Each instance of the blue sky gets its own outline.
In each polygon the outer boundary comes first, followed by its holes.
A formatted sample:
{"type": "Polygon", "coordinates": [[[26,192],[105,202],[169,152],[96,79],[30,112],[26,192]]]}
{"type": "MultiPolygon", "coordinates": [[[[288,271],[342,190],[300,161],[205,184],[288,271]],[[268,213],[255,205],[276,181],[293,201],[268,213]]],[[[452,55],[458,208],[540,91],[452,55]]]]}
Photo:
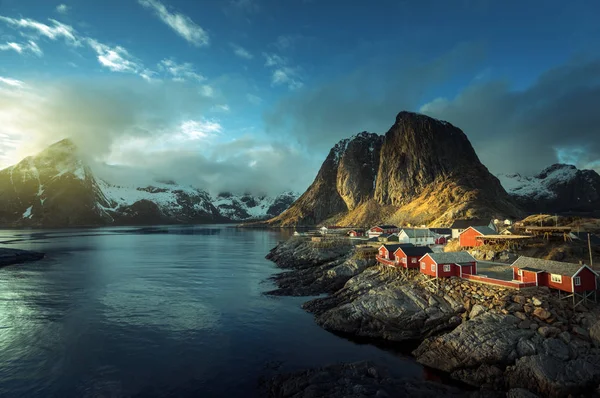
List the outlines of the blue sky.
{"type": "Polygon", "coordinates": [[[364,130],[385,133],[399,111],[406,109],[445,119],[465,130],[483,161],[493,172],[533,173],[558,160],[569,161],[580,167],[599,167],[599,121],[592,105],[598,101],[600,32],[598,1],[517,1],[467,0],[445,1],[237,0],[221,1],[145,0],[67,1],[4,0],[0,2],[0,106],[0,165],[6,166],[62,137],[71,136],[89,155],[99,161],[170,173],[191,183],[208,185],[211,190],[303,190],[311,181],[330,147],[338,140],[364,130]]]}

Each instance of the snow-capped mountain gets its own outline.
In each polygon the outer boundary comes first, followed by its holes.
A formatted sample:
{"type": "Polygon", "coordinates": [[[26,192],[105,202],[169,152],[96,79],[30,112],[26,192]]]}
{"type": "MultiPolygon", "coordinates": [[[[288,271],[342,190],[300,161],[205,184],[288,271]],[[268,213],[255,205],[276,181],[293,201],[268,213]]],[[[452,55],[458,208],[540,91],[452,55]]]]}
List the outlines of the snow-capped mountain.
{"type": "Polygon", "coordinates": [[[554,164],[535,176],[523,176],[519,174],[506,175],[502,174],[497,176],[505,189],[522,207],[531,212],[549,212],[553,213],[574,211],[579,212],[587,212],[600,210],[600,175],[592,170],[578,170],[575,166],[563,164],[554,164]]]}
{"type": "Polygon", "coordinates": [[[54,227],[77,226],[197,223],[240,221],[269,218],[286,209],[296,198],[293,193],[285,193],[275,197],[243,195],[231,195],[227,198],[220,195],[215,201],[206,191],[190,186],[179,185],[174,182],[157,182],[141,187],[119,185],[96,177],[92,170],[78,154],[76,146],[69,140],[64,140],[52,145],[37,155],[25,158],[16,165],[0,171],[0,226],[37,226],[54,227]]]}
{"type": "Polygon", "coordinates": [[[254,196],[249,194],[235,195],[228,192],[218,194],[213,203],[220,213],[220,214],[232,220],[240,221],[242,220],[261,219],[275,217],[285,210],[298,198],[299,194],[292,192],[285,192],[276,196],[254,196]]]}

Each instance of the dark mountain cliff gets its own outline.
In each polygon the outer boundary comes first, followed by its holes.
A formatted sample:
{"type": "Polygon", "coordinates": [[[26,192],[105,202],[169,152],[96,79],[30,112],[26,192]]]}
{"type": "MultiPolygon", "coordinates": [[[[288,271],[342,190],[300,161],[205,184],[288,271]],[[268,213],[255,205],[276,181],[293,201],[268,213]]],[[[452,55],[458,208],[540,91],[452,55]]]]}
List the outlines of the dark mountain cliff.
{"type": "Polygon", "coordinates": [[[384,136],[367,133],[362,133],[352,139],[340,141],[330,152],[313,183],[299,200],[278,217],[269,221],[273,225],[310,225],[328,221],[343,224],[361,225],[384,221],[443,224],[457,218],[479,216],[516,217],[522,214],[500,183],[479,160],[466,135],[458,128],[449,123],[411,112],[399,112],[394,124],[384,136]]]}

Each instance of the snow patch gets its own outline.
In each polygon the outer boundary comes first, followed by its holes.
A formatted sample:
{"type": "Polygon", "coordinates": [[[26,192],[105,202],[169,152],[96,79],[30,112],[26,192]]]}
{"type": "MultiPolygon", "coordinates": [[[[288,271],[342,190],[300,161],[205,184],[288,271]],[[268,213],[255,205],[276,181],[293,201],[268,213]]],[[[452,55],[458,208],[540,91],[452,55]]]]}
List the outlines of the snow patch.
{"type": "Polygon", "coordinates": [[[23,213],[22,218],[29,219],[31,219],[32,215],[32,210],[33,206],[31,206],[23,213]]]}
{"type": "Polygon", "coordinates": [[[536,176],[530,177],[525,177],[518,174],[509,175],[501,174],[497,176],[505,190],[512,195],[531,198],[532,199],[547,199],[556,197],[553,186],[565,184],[575,178],[577,173],[577,169],[572,167],[567,166],[561,167],[557,166],[553,166],[536,176]]]}

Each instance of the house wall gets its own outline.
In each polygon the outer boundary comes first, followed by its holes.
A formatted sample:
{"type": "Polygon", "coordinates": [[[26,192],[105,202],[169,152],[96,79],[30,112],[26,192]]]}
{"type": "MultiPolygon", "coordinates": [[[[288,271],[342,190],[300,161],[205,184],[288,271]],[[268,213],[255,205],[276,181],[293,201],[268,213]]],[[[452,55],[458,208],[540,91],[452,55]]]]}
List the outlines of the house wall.
{"type": "Polygon", "coordinates": [[[399,243],[412,243],[410,240],[410,239],[406,233],[402,232],[398,234],[399,239],[399,243]]]}
{"type": "Polygon", "coordinates": [[[460,271],[459,266],[453,263],[451,264],[438,264],[438,277],[445,277],[458,276],[460,275],[460,271]],[[444,271],[444,265],[448,265],[450,266],[450,270],[448,271],[444,271]]]}
{"type": "Polygon", "coordinates": [[[588,269],[584,268],[575,276],[579,276],[581,280],[581,286],[574,286],[576,292],[590,291],[596,289],[596,275],[588,269]]]}
{"type": "Polygon", "coordinates": [[[562,283],[552,282],[551,279],[551,274],[546,272],[539,273],[539,286],[546,286],[550,288],[556,289],[568,292],[572,292],[571,278],[567,276],[562,275],[562,283]]]}
{"type": "Polygon", "coordinates": [[[525,283],[535,283],[537,279],[537,273],[530,271],[523,271],[523,276],[520,280],[525,283]]]}
{"type": "Polygon", "coordinates": [[[452,238],[454,239],[458,238],[460,234],[463,230],[464,229],[452,229],[452,238]]]}
{"type": "Polygon", "coordinates": [[[459,243],[461,247],[475,247],[480,246],[484,243],[476,240],[476,236],[482,236],[482,234],[472,228],[469,228],[459,235],[459,243]]]}
{"type": "MultiPolygon", "coordinates": [[[[475,267],[472,263],[470,266],[463,266],[462,268],[462,272],[463,276],[469,274],[467,275],[472,275],[476,273],[475,271],[475,267]]],[[[457,272],[458,272],[457,276],[460,276],[460,269],[458,269],[457,272]]]]}
{"type": "Polygon", "coordinates": [[[436,275],[436,271],[431,269],[431,265],[435,265],[436,264],[429,256],[425,256],[420,260],[419,265],[419,269],[421,273],[431,276],[435,277],[436,275]],[[423,269],[423,265],[424,263],[425,267],[423,269]]]}
{"type": "Polygon", "coordinates": [[[379,256],[383,258],[390,259],[388,251],[385,247],[381,247],[379,250],[379,256]]]}
{"type": "Polygon", "coordinates": [[[400,265],[401,263],[403,267],[406,268],[416,269],[419,268],[419,257],[415,256],[407,256],[402,249],[397,249],[394,255],[400,265]]]}

